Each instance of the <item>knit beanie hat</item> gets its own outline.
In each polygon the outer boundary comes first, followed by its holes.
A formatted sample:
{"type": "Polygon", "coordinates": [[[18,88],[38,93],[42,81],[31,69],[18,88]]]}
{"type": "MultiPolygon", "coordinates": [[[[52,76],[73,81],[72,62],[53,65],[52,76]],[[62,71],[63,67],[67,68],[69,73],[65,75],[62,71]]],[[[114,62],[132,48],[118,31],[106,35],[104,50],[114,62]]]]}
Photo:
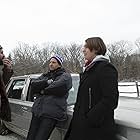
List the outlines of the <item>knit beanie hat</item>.
{"type": "Polygon", "coordinates": [[[55,55],[53,56],[49,59],[54,58],[55,58],[60,65],[62,66],[63,60],[63,58],[62,57],[58,55],[55,55]]]}

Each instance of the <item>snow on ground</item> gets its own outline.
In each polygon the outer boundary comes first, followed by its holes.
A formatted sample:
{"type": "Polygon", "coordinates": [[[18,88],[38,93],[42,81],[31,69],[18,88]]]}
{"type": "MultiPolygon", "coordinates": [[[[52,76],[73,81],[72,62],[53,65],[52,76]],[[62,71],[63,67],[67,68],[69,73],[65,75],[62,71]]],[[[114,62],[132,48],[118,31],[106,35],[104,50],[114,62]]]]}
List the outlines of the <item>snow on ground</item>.
{"type": "Polygon", "coordinates": [[[137,82],[119,82],[118,87],[120,95],[121,96],[122,96],[137,97],[138,95],[138,90],[140,94],[140,82],[136,83],[137,82]]]}

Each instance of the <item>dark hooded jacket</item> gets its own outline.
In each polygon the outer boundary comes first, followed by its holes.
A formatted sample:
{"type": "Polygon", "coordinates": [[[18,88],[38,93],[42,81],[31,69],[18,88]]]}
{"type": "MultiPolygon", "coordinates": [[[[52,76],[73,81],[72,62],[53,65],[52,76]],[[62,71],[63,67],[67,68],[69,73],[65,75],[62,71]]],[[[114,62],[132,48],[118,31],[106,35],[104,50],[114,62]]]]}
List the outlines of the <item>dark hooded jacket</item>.
{"type": "Polygon", "coordinates": [[[103,57],[101,57],[97,59],[90,65],[89,65],[81,75],[80,83],[78,91],[77,100],[74,109],[73,117],[70,124],[69,128],[67,132],[64,140],[116,140],[115,132],[114,111],[118,104],[118,75],[117,71],[113,65],[108,62],[108,60],[103,57]]]}
{"type": "Polygon", "coordinates": [[[13,72],[13,69],[12,71],[8,71],[8,70],[4,68],[3,70],[3,74],[1,75],[0,76],[0,118],[3,120],[7,121],[11,121],[11,112],[9,103],[7,95],[6,96],[5,86],[8,82],[9,81],[11,76],[12,76],[13,72]]]}
{"type": "Polygon", "coordinates": [[[70,74],[65,72],[66,71],[62,68],[58,68],[57,70],[48,72],[48,73],[42,75],[37,79],[32,82],[31,86],[33,90],[32,92],[40,94],[39,95],[39,96],[35,101],[33,105],[32,110],[33,114],[40,117],[41,116],[47,117],[62,121],[66,119],[67,115],[66,116],[68,91],[71,89],[72,85],[72,79],[70,74]]]}

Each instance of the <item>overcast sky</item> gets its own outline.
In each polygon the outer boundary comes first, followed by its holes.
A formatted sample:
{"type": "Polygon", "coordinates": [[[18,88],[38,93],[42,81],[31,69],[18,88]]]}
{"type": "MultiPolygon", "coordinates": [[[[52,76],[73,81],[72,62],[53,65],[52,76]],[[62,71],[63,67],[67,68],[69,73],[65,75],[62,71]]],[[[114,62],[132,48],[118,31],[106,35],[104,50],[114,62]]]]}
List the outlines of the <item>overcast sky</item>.
{"type": "Polygon", "coordinates": [[[94,36],[99,36],[103,38],[106,44],[111,43],[115,41],[126,40],[134,42],[138,38],[140,38],[140,0],[0,0],[0,43],[4,48],[5,53],[8,54],[11,50],[17,46],[18,42],[23,42],[31,44],[37,43],[40,44],[44,42],[53,42],[68,43],[72,42],[83,43],[86,38],[94,36]]]}

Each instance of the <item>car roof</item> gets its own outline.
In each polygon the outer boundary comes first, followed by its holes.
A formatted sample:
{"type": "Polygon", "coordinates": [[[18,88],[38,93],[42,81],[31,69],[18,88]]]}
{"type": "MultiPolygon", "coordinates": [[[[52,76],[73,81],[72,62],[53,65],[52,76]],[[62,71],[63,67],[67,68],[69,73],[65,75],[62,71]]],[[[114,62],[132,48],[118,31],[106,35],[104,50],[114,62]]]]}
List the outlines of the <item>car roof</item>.
{"type": "MultiPolygon", "coordinates": [[[[36,74],[32,74],[20,76],[15,76],[11,78],[16,79],[18,78],[19,79],[30,77],[31,78],[36,78],[42,74],[43,73],[40,73],[36,74]]],[[[77,73],[71,73],[72,78],[73,77],[78,76],[80,75],[77,73]]]]}

